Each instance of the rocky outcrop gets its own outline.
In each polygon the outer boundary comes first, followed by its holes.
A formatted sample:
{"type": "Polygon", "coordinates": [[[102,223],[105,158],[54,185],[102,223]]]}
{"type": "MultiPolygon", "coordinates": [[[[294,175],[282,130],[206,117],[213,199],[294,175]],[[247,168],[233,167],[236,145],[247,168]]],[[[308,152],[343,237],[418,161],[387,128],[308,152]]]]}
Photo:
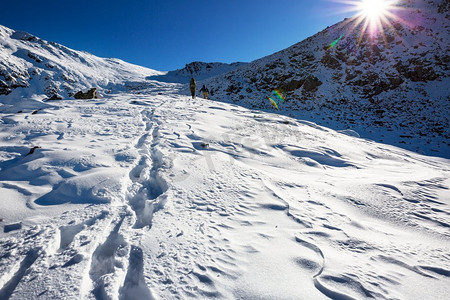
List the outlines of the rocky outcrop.
{"type": "Polygon", "coordinates": [[[2,80],[0,80],[0,95],[8,95],[11,91],[11,90],[8,85],[7,83],[2,80]]]}
{"type": "Polygon", "coordinates": [[[14,89],[22,87],[28,87],[29,74],[25,69],[22,73],[20,70],[13,69],[6,66],[2,66],[2,62],[0,62],[0,95],[8,95],[14,89]]]}
{"type": "Polygon", "coordinates": [[[97,99],[97,90],[96,88],[92,88],[87,91],[88,92],[83,92],[81,91],[77,92],[74,96],[75,99],[97,99]]]}
{"type": "Polygon", "coordinates": [[[322,82],[316,77],[314,76],[310,76],[308,77],[307,77],[303,85],[303,89],[308,92],[316,91],[321,84],[322,86],[322,82]]]}
{"type": "Polygon", "coordinates": [[[61,100],[64,98],[60,95],[58,94],[54,94],[50,96],[47,100],[61,100]]]}
{"type": "Polygon", "coordinates": [[[284,90],[286,92],[290,92],[294,91],[298,89],[304,84],[305,80],[292,80],[290,81],[285,82],[287,83],[283,83],[280,85],[280,89],[284,90]]]}

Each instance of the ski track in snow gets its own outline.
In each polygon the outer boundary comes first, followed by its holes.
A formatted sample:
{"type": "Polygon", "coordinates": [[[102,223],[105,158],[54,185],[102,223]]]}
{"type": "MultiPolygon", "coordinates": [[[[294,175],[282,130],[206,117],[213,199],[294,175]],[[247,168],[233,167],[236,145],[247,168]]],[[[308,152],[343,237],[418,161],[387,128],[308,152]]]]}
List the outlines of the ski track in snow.
{"type": "Polygon", "coordinates": [[[266,299],[351,299],[374,298],[383,299],[438,298],[447,294],[450,281],[449,205],[450,169],[448,160],[422,156],[393,147],[343,135],[311,123],[202,99],[193,100],[179,92],[183,85],[143,86],[138,94],[119,94],[88,101],[62,101],[20,113],[2,113],[2,128],[0,132],[0,180],[3,232],[0,237],[0,299],[156,299],[213,298],[266,299]]]}

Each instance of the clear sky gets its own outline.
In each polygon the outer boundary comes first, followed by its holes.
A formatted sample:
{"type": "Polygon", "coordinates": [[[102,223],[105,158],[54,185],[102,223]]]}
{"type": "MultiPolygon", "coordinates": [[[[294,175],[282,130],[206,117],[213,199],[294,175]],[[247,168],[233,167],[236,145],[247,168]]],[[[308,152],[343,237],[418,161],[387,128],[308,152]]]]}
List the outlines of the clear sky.
{"type": "Polygon", "coordinates": [[[159,70],[171,70],[179,68],[192,61],[219,62],[251,61],[286,48],[352,15],[349,13],[340,13],[344,5],[325,0],[128,0],[2,0],[0,12],[0,24],[16,30],[26,31],[46,40],[53,41],[77,50],[83,50],[101,57],[115,57],[136,64],[159,70]]]}

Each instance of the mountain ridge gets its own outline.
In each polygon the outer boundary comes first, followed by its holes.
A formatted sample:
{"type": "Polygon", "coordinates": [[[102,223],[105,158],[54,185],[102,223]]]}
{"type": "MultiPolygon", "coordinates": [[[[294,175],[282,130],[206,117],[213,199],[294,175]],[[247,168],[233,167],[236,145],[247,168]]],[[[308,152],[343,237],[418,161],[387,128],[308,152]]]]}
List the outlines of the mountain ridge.
{"type": "Polygon", "coordinates": [[[193,76],[197,80],[205,80],[231,71],[239,68],[248,64],[243,62],[226,63],[216,62],[205,62],[195,61],[185,65],[185,67],[175,70],[166,72],[162,75],[149,76],[145,79],[154,80],[166,82],[181,83],[188,83],[193,76]]]}
{"type": "Polygon", "coordinates": [[[118,85],[124,85],[128,82],[139,81],[145,81],[145,77],[163,73],[158,71],[128,63],[116,58],[101,58],[84,51],[73,50],[57,43],[46,41],[26,32],[16,31],[0,25],[0,96],[2,95],[10,101],[24,97],[33,97],[41,100],[70,98],[78,91],[94,87],[107,90],[118,85]]]}

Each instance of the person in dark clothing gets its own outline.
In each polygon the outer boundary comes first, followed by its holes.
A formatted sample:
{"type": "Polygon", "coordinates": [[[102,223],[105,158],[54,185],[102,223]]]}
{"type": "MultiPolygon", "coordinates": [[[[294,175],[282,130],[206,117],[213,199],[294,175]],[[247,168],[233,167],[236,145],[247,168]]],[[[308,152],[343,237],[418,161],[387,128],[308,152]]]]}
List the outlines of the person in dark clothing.
{"type": "Polygon", "coordinates": [[[207,99],[209,90],[207,89],[205,85],[204,84],[200,90],[200,92],[204,93],[203,94],[203,98],[206,99],[207,99]]]}
{"type": "Polygon", "coordinates": [[[196,95],[196,83],[194,78],[192,77],[190,81],[190,89],[192,97],[192,99],[195,99],[196,95]]]}

